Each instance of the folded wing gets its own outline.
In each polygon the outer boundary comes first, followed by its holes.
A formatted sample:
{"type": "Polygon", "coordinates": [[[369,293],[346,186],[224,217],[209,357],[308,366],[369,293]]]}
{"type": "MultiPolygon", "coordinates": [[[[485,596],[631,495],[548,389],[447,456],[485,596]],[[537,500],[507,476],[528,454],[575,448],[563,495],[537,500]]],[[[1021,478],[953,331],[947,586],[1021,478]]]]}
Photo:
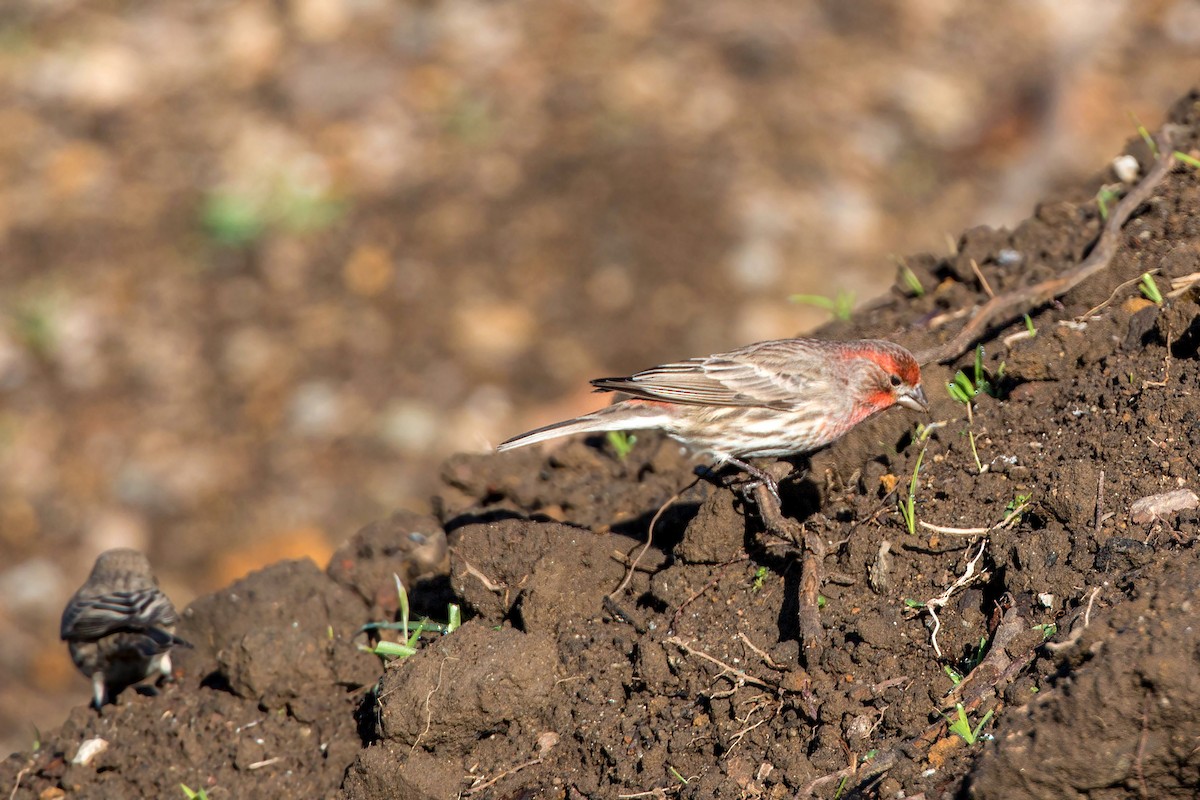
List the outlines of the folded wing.
{"type": "Polygon", "coordinates": [[[782,340],[761,343],[726,353],[653,367],[629,377],[593,380],[592,384],[601,390],[622,392],[639,398],[685,404],[725,406],[749,406],[788,410],[814,395],[830,391],[833,387],[822,359],[811,357],[812,344],[805,340],[782,340]]]}

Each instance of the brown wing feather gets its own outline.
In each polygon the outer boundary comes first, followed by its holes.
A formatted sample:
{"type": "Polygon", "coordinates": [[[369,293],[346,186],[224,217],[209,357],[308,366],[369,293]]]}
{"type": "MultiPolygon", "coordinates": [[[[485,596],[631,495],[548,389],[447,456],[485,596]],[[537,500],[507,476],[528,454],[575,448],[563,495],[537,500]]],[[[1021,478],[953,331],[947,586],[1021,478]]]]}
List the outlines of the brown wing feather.
{"type": "Polygon", "coordinates": [[[764,342],[707,357],[653,367],[629,377],[601,379],[592,382],[599,390],[623,392],[639,398],[685,404],[790,409],[813,395],[830,391],[834,384],[829,373],[830,359],[813,357],[839,344],[803,339],[790,339],[764,342]]]}

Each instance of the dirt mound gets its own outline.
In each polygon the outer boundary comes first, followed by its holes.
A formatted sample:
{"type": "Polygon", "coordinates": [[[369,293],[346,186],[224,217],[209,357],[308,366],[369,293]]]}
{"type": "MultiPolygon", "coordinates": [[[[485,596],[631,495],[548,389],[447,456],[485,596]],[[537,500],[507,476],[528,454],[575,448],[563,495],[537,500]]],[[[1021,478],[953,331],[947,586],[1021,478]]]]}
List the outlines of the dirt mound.
{"type": "MultiPolygon", "coordinates": [[[[623,459],[602,439],[569,443],[548,456],[530,451],[449,461],[436,519],[401,514],[366,529],[337,553],[327,575],[308,562],[281,563],[191,605],[179,632],[197,645],[179,660],[179,681],[152,698],[130,692],[100,716],[80,708],[62,728],[43,735],[40,749],[7,759],[0,776],[16,797],[178,796],[180,783],[218,797],[617,797],[1061,797],[1192,796],[1200,757],[1194,738],[1197,714],[1195,508],[1131,515],[1135,501],[1170,490],[1200,490],[1200,308],[1194,274],[1200,269],[1200,172],[1180,165],[1125,226],[1113,261],[1102,273],[987,340],[973,414],[941,388],[959,367],[974,382],[974,355],[924,372],[933,407],[920,434],[905,412],[890,412],[865,424],[783,484],[784,509],[826,544],[821,610],[825,646],[800,652],[798,620],[799,569],[787,548],[763,541],[761,520],[737,490],[694,478],[691,461],[671,442],[645,435],[623,459]],[[405,575],[421,608],[439,616],[448,598],[462,603],[468,622],[450,635],[429,637],[416,655],[387,665],[359,649],[361,625],[392,611],[390,573],[405,575]],[[897,510],[918,464],[912,532],[897,510]],[[1163,305],[1139,295],[1139,277],[1153,269],[1163,305]],[[85,739],[109,743],[87,763],[72,763],[85,739]],[[961,714],[981,740],[951,732],[944,715],[961,714]]],[[[985,296],[1049,278],[1083,259],[1099,234],[1098,181],[1065,199],[1047,203],[1014,231],[969,230],[954,256],[909,259],[927,293],[897,297],[825,335],[887,337],[918,350],[946,340],[985,296]]],[[[1200,111],[1195,95],[1178,104],[1179,150],[1195,152],[1200,111]]]]}

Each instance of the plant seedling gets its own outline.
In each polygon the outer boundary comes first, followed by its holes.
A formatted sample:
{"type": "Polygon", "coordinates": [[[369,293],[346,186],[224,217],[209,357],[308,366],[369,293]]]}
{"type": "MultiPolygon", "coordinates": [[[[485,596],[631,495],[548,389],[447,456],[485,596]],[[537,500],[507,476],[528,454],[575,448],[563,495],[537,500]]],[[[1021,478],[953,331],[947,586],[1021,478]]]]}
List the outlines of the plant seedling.
{"type": "Polygon", "coordinates": [[[985,636],[980,638],[980,640],[973,657],[970,662],[970,668],[972,670],[982,662],[986,653],[987,645],[987,637],[985,636]]]}
{"type": "Polygon", "coordinates": [[[795,294],[788,297],[791,302],[810,305],[826,310],[839,320],[846,321],[850,319],[853,309],[855,297],[855,292],[839,290],[833,298],[821,295],[805,294],[795,294]]]}
{"type": "MultiPolygon", "coordinates": [[[[984,470],[978,454],[973,428],[973,400],[981,392],[997,398],[1000,392],[987,375],[983,367],[983,347],[979,346],[976,350],[974,363],[973,378],[968,378],[962,370],[957,371],[952,382],[947,382],[947,391],[953,399],[964,404],[967,408],[968,424],[968,438],[977,469],[981,474],[984,470]]],[[[996,381],[1003,377],[1005,365],[1002,361],[995,376],[996,381]]]]}
{"type": "Polygon", "coordinates": [[[1026,328],[1029,334],[1030,338],[1035,338],[1038,332],[1029,314],[1025,313],[1024,316],[1024,320],[1026,328]]]}
{"type": "Polygon", "coordinates": [[[923,447],[918,456],[910,481],[907,496],[899,498],[899,507],[907,529],[911,536],[916,534],[916,520],[915,497],[918,480],[918,475],[926,448],[923,447]]]}
{"type": "Polygon", "coordinates": [[[1098,192],[1096,198],[1100,215],[1103,221],[1107,221],[1109,213],[1109,208],[1119,197],[1119,193],[1115,190],[1107,186],[1103,186],[1098,192]]]}
{"type": "Polygon", "coordinates": [[[768,574],[768,568],[765,566],[761,566],[756,569],[752,582],[751,591],[753,592],[757,592],[761,590],[768,574]]]}
{"type": "Polygon", "coordinates": [[[959,685],[964,678],[963,674],[958,671],[950,665],[944,665],[943,669],[955,686],[959,685]]]}
{"type": "Polygon", "coordinates": [[[205,789],[194,790],[184,784],[180,784],[180,788],[187,800],[209,800],[205,789]]]}
{"type": "Polygon", "coordinates": [[[605,438],[613,449],[619,460],[624,461],[628,456],[637,440],[637,437],[625,431],[608,431],[605,438]]]}
{"type": "Polygon", "coordinates": [[[910,294],[914,297],[922,297],[925,293],[925,289],[916,275],[906,264],[902,264],[899,273],[901,278],[910,294]]]}
{"type": "Polygon", "coordinates": [[[1028,504],[1032,497],[1032,493],[1019,493],[1014,496],[1014,499],[1009,501],[1005,508],[1006,513],[1010,513],[1028,504]]]}
{"type": "Polygon", "coordinates": [[[1174,151],[1173,156],[1179,161],[1195,169],[1200,169],[1200,160],[1188,154],[1186,154],[1180,151],[1174,151]]]}
{"type": "Polygon", "coordinates": [[[942,715],[950,725],[950,731],[958,735],[969,745],[975,744],[983,727],[990,721],[994,713],[991,709],[986,713],[977,726],[972,728],[962,703],[956,703],[956,710],[957,716],[953,720],[950,716],[942,715]]]}
{"type": "MultiPolygon", "coordinates": [[[[981,344],[976,350],[973,372],[973,378],[969,378],[962,370],[957,371],[952,382],[947,382],[947,389],[952,398],[968,406],[978,394],[983,393],[993,397],[998,397],[999,391],[995,384],[989,378],[983,366],[984,351],[981,344]]],[[[1006,364],[1002,362],[993,378],[997,381],[1003,377],[1006,364]]]]}
{"type": "Polygon", "coordinates": [[[1033,629],[1042,631],[1043,641],[1047,641],[1056,634],[1058,629],[1056,623],[1044,623],[1042,624],[1034,625],[1033,629]]]}
{"type": "Polygon", "coordinates": [[[1139,288],[1144,297],[1157,305],[1162,305],[1163,298],[1154,279],[1150,273],[1146,272],[1141,277],[1139,288]]]}
{"type": "Polygon", "coordinates": [[[1158,148],[1156,143],[1146,127],[1142,124],[1136,114],[1130,111],[1129,116],[1135,127],[1139,135],[1148,147],[1154,157],[1157,158],[1159,154],[1158,148]]]}
{"type": "Polygon", "coordinates": [[[400,630],[407,639],[403,642],[380,641],[372,648],[359,645],[360,649],[372,653],[386,659],[408,658],[417,652],[421,634],[426,631],[435,631],[447,636],[461,625],[461,610],[457,604],[448,604],[447,622],[443,624],[434,622],[425,617],[414,626],[410,624],[410,610],[408,594],[399,576],[394,574],[397,592],[400,621],[396,623],[367,623],[359,631],[378,630],[400,630]]]}

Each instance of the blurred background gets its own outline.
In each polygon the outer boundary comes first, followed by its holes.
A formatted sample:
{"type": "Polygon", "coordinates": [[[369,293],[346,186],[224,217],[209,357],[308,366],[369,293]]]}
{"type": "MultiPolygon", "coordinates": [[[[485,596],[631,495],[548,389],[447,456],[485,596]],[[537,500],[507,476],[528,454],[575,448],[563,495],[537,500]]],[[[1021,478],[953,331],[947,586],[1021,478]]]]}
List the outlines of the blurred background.
{"type": "Polygon", "coordinates": [[[0,686],[0,751],[26,748],[91,694],[57,637],[59,612],[100,551],[118,545],[146,549],[177,606],[271,561],[308,554],[324,565],[330,550],[364,524],[397,508],[425,509],[444,455],[483,449],[526,428],[595,407],[586,379],[811,329],[829,313],[788,296],[811,293],[858,304],[894,289],[897,255],[948,249],[964,226],[1018,222],[1039,198],[1099,172],[1134,133],[1131,112],[1152,128],[1200,73],[1200,0],[1004,0],[987,4],[944,0],[706,0],[702,4],[651,0],[211,0],[183,3],[6,0],[0,13],[0,686]]]}

